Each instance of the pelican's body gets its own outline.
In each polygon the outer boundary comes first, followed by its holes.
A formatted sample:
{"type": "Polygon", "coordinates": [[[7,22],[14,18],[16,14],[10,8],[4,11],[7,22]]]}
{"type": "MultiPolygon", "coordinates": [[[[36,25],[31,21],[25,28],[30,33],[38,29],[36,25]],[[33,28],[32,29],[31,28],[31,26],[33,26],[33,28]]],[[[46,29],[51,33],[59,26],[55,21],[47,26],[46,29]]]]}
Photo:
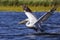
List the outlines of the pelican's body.
{"type": "Polygon", "coordinates": [[[37,31],[38,29],[39,28],[35,27],[35,23],[37,22],[37,19],[35,15],[33,15],[33,14],[30,8],[29,8],[25,5],[21,6],[23,7],[24,12],[27,17],[28,18],[23,21],[19,23],[25,23],[26,21],[26,26],[29,28],[33,29],[37,31]]]}
{"type": "Polygon", "coordinates": [[[37,20],[37,18],[30,12],[28,12],[24,11],[26,15],[28,18],[28,22],[26,24],[27,27],[34,27],[34,25],[37,20]]]}

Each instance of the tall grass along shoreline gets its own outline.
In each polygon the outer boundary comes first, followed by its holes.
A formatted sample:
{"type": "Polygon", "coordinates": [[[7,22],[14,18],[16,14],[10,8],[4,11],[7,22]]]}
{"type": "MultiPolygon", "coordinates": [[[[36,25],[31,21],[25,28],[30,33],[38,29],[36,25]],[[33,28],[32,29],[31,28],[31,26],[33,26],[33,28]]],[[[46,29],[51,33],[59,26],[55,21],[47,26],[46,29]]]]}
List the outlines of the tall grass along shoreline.
{"type": "MultiPolygon", "coordinates": [[[[21,6],[0,6],[0,11],[14,11],[19,12],[23,12],[23,10],[21,6]]],[[[46,7],[42,6],[29,6],[29,7],[33,12],[37,12],[44,11],[44,12],[48,11],[53,7],[49,6],[46,7]]],[[[57,11],[60,12],[60,7],[59,8],[58,6],[57,11]]]]}
{"type": "Polygon", "coordinates": [[[24,4],[28,5],[32,5],[33,7],[33,5],[38,6],[38,5],[43,6],[49,6],[56,5],[56,4],[60,5],[60,0],[0,0],[0,6],[3,6],[1,5],[6,6],[19,6],[24,4]]]}
{"type": "Polygon", "coordinates": [[[38,11],[36,12],[41,11],[48,11],[55,5],[59,5],[59,8],[58,6],[57,11],[60,11],[60,0],[0,0],[0,11],[13,11],[22,12],[23,11],[21,5],[25,4],[29,6],[32,10],[34,12],[35,12],[38,11]]]}

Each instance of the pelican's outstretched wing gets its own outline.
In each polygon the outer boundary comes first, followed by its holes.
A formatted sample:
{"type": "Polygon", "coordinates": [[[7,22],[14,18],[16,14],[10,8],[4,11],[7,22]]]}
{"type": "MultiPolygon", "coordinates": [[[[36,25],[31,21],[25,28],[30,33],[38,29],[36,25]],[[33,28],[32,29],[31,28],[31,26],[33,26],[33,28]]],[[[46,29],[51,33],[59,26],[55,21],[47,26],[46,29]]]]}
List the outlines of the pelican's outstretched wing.
{"type": "Polygon", "coordinates": [[[55,12],[56,8],[55,7],[51,9],[50,12],[48,12],[41,16],[36,23],[39,22],[41,23],[42,22],[46,20],[55,12]]]}
{"type": "Polygon", "coordinates": [[[35,26],[40,28],[40,30],[43,30],[42,26],[41,28],[41,23],[48,19],[52,14],[53,13],[55,12],[56,8],[56,7],[53,8],[49,11],[51,12],[48,12],[40,17],[37,21],[36,20],[35,26]]]}
{"type": "Polygon", "coordinates": [[[24,5],[22,6],[24,11],[29,12],[33,13],[32,12],[32,11],[28,6],[24,5]]]}

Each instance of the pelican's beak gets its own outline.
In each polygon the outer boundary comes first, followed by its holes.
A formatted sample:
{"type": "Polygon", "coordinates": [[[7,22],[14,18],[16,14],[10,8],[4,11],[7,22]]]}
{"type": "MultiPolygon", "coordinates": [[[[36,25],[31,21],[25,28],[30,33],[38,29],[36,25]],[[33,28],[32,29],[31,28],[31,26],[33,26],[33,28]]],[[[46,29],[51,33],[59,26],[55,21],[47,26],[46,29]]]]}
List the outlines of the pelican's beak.
{"type": "Polygon", "coordinates": [[[24,24],[29,20],[27,19],[24,20],[18,23],[19,24],[24,24]]]}
{"type": "Polygon", "coordinates": [[[17,24],[24,24],[28,21],[22,21],[17,24]]]}

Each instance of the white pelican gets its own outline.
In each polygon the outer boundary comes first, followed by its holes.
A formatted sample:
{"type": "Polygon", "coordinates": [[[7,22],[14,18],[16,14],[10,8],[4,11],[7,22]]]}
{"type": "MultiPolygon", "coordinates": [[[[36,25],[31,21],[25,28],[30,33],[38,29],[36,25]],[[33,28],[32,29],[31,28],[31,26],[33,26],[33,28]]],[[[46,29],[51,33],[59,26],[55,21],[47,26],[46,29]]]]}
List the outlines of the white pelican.
{"type": "Polygon", "coordinates": [[[43,15],[38,19],[34,16],[31,10],[25,5],[22,6],[25,13],[28,18],[23,21],[19,22],[21,23],[19,24],[26,23],[26,26],[29,28],[31,28],[37,31],[40,30],[42,33],[44,31],[42,27],[41,28],[41,23],[47,19],[50,17],[48,16],[52,16],[51,15],[56,9],[57,8],[53,8],[49,11],[51,12],[48,12],[43,15]]]}
{"type": "Polygon", "coordinates": [[[28,18],[21,22],[23,23],[25,21],[26,22],[27,20],[26,26],[29,28],[33,28],[31,29],[37,30],[37,26],[36,28],[34,24],[36,23],[37,19],[35,16],[34,14],[33,16],[31,9],[30,9],[25,5],[22,6],[25,13],[28,18]]]}

